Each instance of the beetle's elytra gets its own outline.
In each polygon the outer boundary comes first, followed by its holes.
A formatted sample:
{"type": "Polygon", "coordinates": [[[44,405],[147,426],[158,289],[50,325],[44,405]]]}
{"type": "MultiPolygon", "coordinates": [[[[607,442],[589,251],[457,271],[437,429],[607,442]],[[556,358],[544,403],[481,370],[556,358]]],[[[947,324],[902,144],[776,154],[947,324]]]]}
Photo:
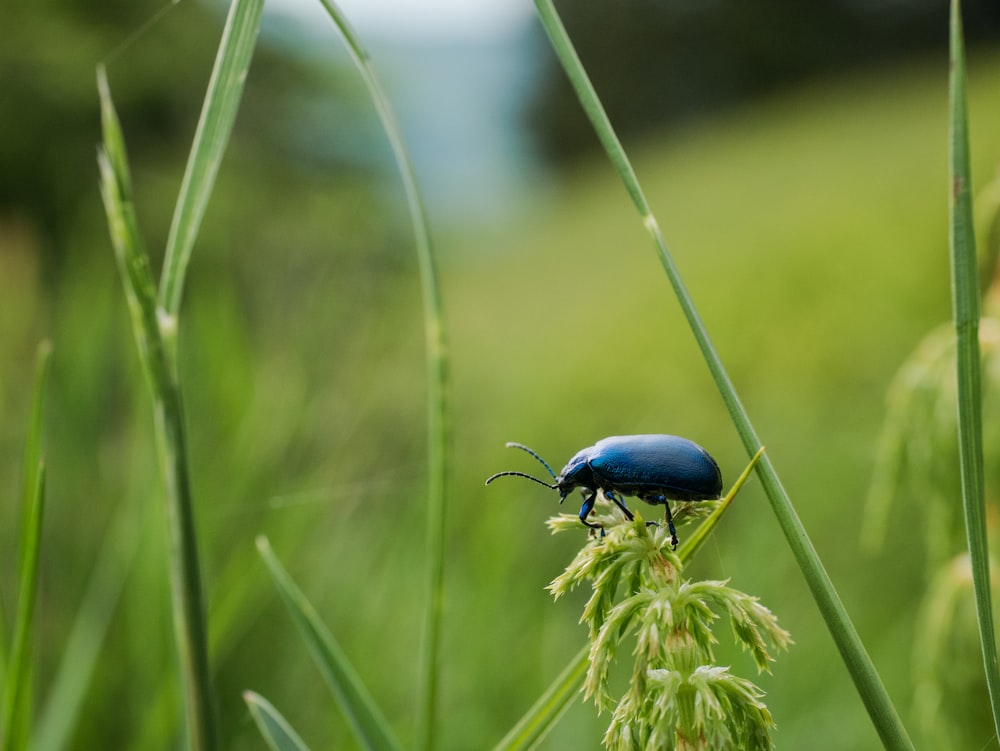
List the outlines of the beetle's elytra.
{"type": "Polygon", "coordinates": [[[517,443],[506,444],[525,451],[541,463],[553,478],[552,484],[522,472],[507,471],[494,474],[485,481],[487,485],[501,476],[517,476],[526,478],[559,492],[561,503],[574,488],[581,488],[583,501],[579,516],[583,524],[594,529],[603,529],[587,519],[593,509],[598,491],[617,505],[629,520],[635,518],[623,501],[623,496],[634,496],[651,505],[663,505],[674,549],[678,543],[669,504],[670,500],[698,501],[720,498],[722,490],[722,477],[717,463],[705,449],[690,440],[675,435],[649,434],[605,438],[573,455],[557,477],[548,464],[532,449],[517,443]]]}

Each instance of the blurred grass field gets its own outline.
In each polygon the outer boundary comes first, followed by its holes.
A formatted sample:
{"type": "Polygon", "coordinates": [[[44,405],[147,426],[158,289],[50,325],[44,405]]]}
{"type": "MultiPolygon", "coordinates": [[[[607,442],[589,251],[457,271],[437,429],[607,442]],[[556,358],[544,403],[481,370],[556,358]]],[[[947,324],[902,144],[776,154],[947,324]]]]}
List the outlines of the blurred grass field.
{"type": "MultiPolygon", "coordinates": [[[[191,268],[182,330],[186,403],[225,747],[261,747],[239,695],[247,687],[265,693],[315,748],[351,748],[353,743],[257,560],[252,540],[263,532],[319,608],[405,741],[412,732],[422,589],[425,413],[419,291],[401,191],[349,189],[329,176],[284,173],[273,155],[241,152],[239,124],[191,268]],[[268,192],[244,191],[247,179],[271,184],[268,192]]],[[[668,242],[732,378],[892,695],[907,721],[913,618],[927,578],[918,544],[920,497],[895,510],[889,544],[876,558],[858,550],[861,516],[889,380],[925,332],[948,317],[946,60],[796,90],[628,148],[668,242]]],[[[608,164],[596,160],[561,183],[535,186],[534,211],[504,228],[437,227],[451,347],[454,400],[454,480],[450,512],[441,722],[445,748],[482,748],[500,738],[580,647],[585,633],[576,623],[582,599],[553,605],[543,588],[574,554],[573,539],[549,537],[542,521],[557,510],[554,493],[514,482],[482,487],[491,472],[533,466],[503,443],[521,440],[559,467],[575,451],[606,435],[648,432],[680,433],[710,448],[730,482],[747,461],[627,197],[608,164]]],[[[85,666],[62,659],[79,612],[77,638],[96,649],[97,666],[70,748],[173,748],[178,714],[160,493],[148,408],[95,189],[93,215],[70,217],[81,237],[55,278],[42,278],[28,238],[7,227],[1,243],[0,493],[16,500],[34,342],[50,335],[55,344],[47,430],[49,487],[42,565],[38,691],[44,705],[60,667],[84,676],[85,666]]],[[[778,748],[878,748],[878,740],[758,488],[750,483],[690,573],[728,579],[772,608],[797,643],[761,681],[778,725],[778,748]]],[[[984,184],[1000,157],[1000,55],[972,58],[969,85],[974,174],[984,184]]],[[[160,246],[181,165],[138,164],[140,211],[152,247],[160,246]]],[[[596,748],[607,719],[581,703],[571,709],[545,748],[596,748]]],[[[12,603],[16,502],[0,506],[0,590],[6,615],[12,603]]],[[[749,676],[749,658],[719,653],[749,676]]]]}

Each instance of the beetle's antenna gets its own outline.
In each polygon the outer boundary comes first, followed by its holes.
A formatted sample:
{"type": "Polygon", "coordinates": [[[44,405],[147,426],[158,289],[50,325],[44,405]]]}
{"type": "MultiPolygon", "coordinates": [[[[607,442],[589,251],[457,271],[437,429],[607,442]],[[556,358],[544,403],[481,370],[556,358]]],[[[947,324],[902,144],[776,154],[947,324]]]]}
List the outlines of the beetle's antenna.
{"type": "Polygon", "coordinates": [[[550,484],[530,475],[521,472],[513,471],[505,471],[494,474],[487,479],[485,484],[488,485],[494,480],[503,476],[516,476],[526,478],[551,489],[558,489],[558,485],[554,484],[550,484]]]}
{"type": "Polygon", "coordinates": [[[557,477],[547,462],[539,456],[536,452],[524,445],[514,442],[507,442],[506,446],[520,449],[528,453],[541,463],[546,469],[553,479],[557,479],[557,477]]]}

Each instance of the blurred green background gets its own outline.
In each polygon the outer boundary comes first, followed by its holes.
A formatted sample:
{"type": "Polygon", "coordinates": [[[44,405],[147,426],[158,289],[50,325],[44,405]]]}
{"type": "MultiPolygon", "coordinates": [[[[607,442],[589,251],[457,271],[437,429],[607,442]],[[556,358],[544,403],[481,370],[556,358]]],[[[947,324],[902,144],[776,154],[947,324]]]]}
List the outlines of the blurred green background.
{"type": "MultiPolygon", "coordinates": [[[[193,259],[182,317],[183,372],[224,747],[262,748],[239,694],[249,687],[267,696],[315,748],[352,748],[354,743],[255,556],[253,537],[265,533],[341,642],[404,740],[413,732],[424,540],[426,395],[419,285],[403,194],[374,114],[333,34],[275,12],[268,16],[230,149],[193,259]]],[[[580,647],[586,634],[576,622],[586,593],[554,605],[544,589],[586,538],[550,537],[542,522],[557,510],[554,493],[516,482],[482,485],[498,469],[537,469],[503,442],[524,441],[556,465],[603,436],[647,432],[681,433],[711,449],[730,483],[747,461],[631,205],[608,164],[590,149],[561,155],[536,119],[515,117],[557,98],[542,84],[554,65],[530,19],[512,42],[377,39],[371,46],[425,175],[442,273],[452,359],[454,441],[440,722],[446,749],[486,748],[502,736],[580,647]],[[499,67],[443,54],[486,49],[499,67]],[[467,113],[475,125],[454,138],[443,137],[467,113]]],[[[797,508],[909,727],[914,618],[926,584],[919,496],[894,509],[887,546],[875,556],[859,550],[859,531],[890,379],[921,337],[948,316],[946,12],[938,7],[927,43],[782,77],[679,118],[663,117],[625,129],[627,147],[702,316],[797,508]]],[[[21,455],[35,345],[46,336],[55,343],[47,422],[48,503],[43,546],[37,687],[42,735],[68,726],[67,748],[175,748],[180,711],[166,577],[164,519],[148,406],[99,200],[94,154],[99,132],[94,64],[105,59],[132,158],[140,220],[153,256],[159,257],[221,27],[224,7],[181,2],[138,38],[115,50],[161,6],[108,0],[96,6],[10,2],[0,37],[0,613],[12,612],[21,455]],[[79,717],[67,717],[50,697],[87,673],[87,655],[96,665],[79,717]]],[[[690,571],[762,597],[797,643],[760,682],[776,720],[778,748],[878,748],[878,740],[758,488],[751,482],[690,571]]],[[[1000,158],[1000,51],[985,26],[973,28],[969,88],[974,175],[985,184],[1000,158]]],[[[579,703],[546,742],[545,748],[597,748],[607,720],[579,703]]],[[[719,661],[750,677],[750,659],[730,650],[723,632],[719,661]]],[[[626,40],[607,56],[583,57],[596,70],[629,57],[626,40]]],[[[552,132],[584,118],[551,110],[552,132]]],[[[987,723],[978,742],[996,748],[987,723]]]]}

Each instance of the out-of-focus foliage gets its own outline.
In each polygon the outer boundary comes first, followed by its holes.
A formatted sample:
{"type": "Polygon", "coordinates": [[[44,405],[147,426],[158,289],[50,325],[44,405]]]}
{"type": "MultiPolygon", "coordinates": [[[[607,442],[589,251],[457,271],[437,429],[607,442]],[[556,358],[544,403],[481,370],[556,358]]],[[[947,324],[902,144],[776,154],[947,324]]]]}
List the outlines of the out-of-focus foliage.
{"type": "MultiPolygon", "coordinates": [[[[47,704],[72,633],[97,653],[100,667],[72,729],[72,747],[167,748],[175,739],[174,651],[165,577],[162,508],[145,397],[106,227],[102,224],[95,153],[100,129],[94,64],[105,60],[132,160],[138,212],[155,267],[158,263],[224,20],[225,7],[188,3],[6,3],[0,28],[0,372],[0,498],[16,498],[32,349],[43,334],[54,340],[50,437],[52,512],[48,518],[41,568],[38,689],[40,717],[66,718],[64,709],[47,704]],[[137,38],[127,41],[161,10],[166,11],[137,38]]],[[[261,665],[241,655],[239,642],[273,593],[264,577],[246,576],[255,560],[252,541],[275,508],[287,524],[270,532],[278,544],[290,535],[304,550],[323,546],[333,536],[300,510],[314,511],[333,495],[355,510],[373,486],[385,488],[396,473],[420,475],[423,377],[411,241],[403,204],[386,197],[379,169],[363,171],[314,147],[296,116],[303,103],[321,100],[351,111],[359,93],[335,61],[283,57],[263,38],[250,71],[245,99],[192,262],[181,344],[199,529],[206,570],[212,641],[225,739],[247,711],[238,698],[261,665]],[[307,528],[318,536],[318,547],[304,542],[307,528]],[[378,463],[379,450],[393,459],[378,463]]],[[[0,507],[0,595],[6,608],[14,588],[7,553],[16,550],[16,507],[3,503],[0,507]]],[[[324,120],[324,139],[349,140],[343,117],[324,120]]],[[[376,151],[385,139],[372,121],[370,146],[376,151]]]]}
{"type": "MultiPolygon", "coordinates": [[[[663,124],[688,121],[724,107],[738,104],[782,87],[929,52],[947,53],[947,6],[934,0],[821,0],[805,3],[789,0],[742,1],[664,0],[574,0],[560,3],[559,12],[618,133],[622,135],[645,133],[663,124]]],[[[597,144],[559,65],[550,58],[527,116],[544,154],[559,163],[596,150],[597,144]]],[[[962,4],[970,47],[1000,35],[1000,6],[992,0],[968,0],[962,4]]]]}
{"type": "MultiPolygon", "coordinates": [[[[0,31],[0,157],[0,230],[32,236],[48,259],[64,257],[80,229],[81,211],[90,211],[96,185],[93,165],[99,125],[94,68],[99,61],[107,62],[132,153],[151,167],[172,172],[182,168],[202,101],[223,20],[225,6],[188,1],[175,6],[155,0],[110,0],[84,5],[68,0],[41,3],[13,0],[5,3],[0,31]]],[[[242,148],[270,150],[284,169],[304,166],[301,152],[295,154],[287,136],[296,132],[280,127],[279,115],[312,95],[338,87],[339,70],[299,62],[264,43],[255,54],[253,84],[260,97],[240,114],[242,148]],[[278,160],[292,155],[292,165],[278,160]]]]}
{"type": "MultiPolygon", "coordinates": [[[[887,417],[879,460],[870,493],[870,513],[866,533],[869,543],[876,544],[885,533],[890,502],[897,499],[925,516],[926,547],[933,567],[937,567],[965,545],[965,530],[961,504],[955,503],[962,495],[957,471],[958,449],[956,439],[955,346],[953,326],[947,324],[935,329],[926,336],[900,370],[887,396],[887,417]]],[[[983,359],[984,385],[984,441],[987,447],[985,470],[988,503],[996,505],[1000,470],[1000,396],[997,379],[1000,375],[1000,319],[987,315],[980,322],[980,343],[983,359]]]]}
{"type": "MultiPolygon", "coordinates": [[[[249,688],[265,694],[313,748],[350,747],[350,737],[254,555],[253,538],[265,533],[355,664],[404,744],[410,740],[422,589],[426,394],[416,269],[401,190],[372,187],[385,174],[358,174],[327,157],[282,92],[319,108],[339,94],[297,92],[298,73],[279,74],[267,64],[266,47],[255,56],[231,150],[222,166],[188,278],[181,352],[222,738],[227,749],[261,747],[240,695],[249,688]]],[[[909,515],[897,515],[876,572],[884,588],[872,596],[873,564],[856,551],[858,516],[880,422],[884,385],[920,336],[948,313],[944,242],[944,70],[937,65],[849,79],[743,110],[633,154],[664,229],[713,336],[895,699],[909,696],[913,612],[925,585],[910,537],[917,528],[909,515]]],[[[504,441],[525,440],[557,462],[604,435],[675,431],[710,447],[728,480],[746,461],[626,199],[602,162],[556,196],[524,187],[543,212],[509,223],[502,233],[453,234],[441,229],[456,403],[455,502],[449,514],[442,747],[482,748],[502,736],[580,647],[586,634],[543,590],[580,541],[550,537],[543,525],[555,502],[545,491],[481,486],[485,477],[506,464],[504,441]]],[[[150,15],[124,6],[97,24],[89,3],[67,4],[47,19],[0,25],[5,129],[19,118],[72,123],[67,157],[48,167],[42,126],[16,134],[50,175],[8,185],[0,212],[0,500],[17,496],[32,354],[42,333],[56,343],[49,389],[47,516],[40,577],[37,687],[41,719],[82,604],[97,603],[80,634],[109,622],[70,748],[175,748],[174,662],[163,551],[163,522],[148,408],[96,189],[97,101],[92,67],[150,15]],[[25,93],[8,117],[9,56],[72,55],[74,46],[88,57],[25,93]],[[36,115],[34,110],[75,104],[93,115],[36,115]],[[26,208],[33,193],[52,203],[48,221],[26,208]]],[[[759,492],[751,483],[692,565],[764,599],[798,640],[775,677],[762,676],[779,748],[806,748],[820,736],[839,748],[873,749],[878,742],[759,492]]],[[[150,250],[161,248],[223,19],[187,0],[108,65],[133,163],[140,216],[150,250]],[[172,67],[190,71],[179,104],[162,105],[177,131],[167,139],[128,105],[156,88],[131,73],[169,76],[172,67]]],[[[998,122],[996,56],[970,67],[975,168],[996,160],[998,122]]],[[[591,748],[608,721],[576,701],[548,740],[549,748],[591,748]]],[[[9,604],[14,511],[0,506],[0,597],[9,604]]],[[[347,140],[333,106],[322,123],[332,143],[347,140]]],[[[47,11],[22,2],[4,5],[4,20],[47,11]]],[[[372,113],[370,148],[384,147],[372,113]]]]}
{"type": "MultiPolygon", "coordinates": [[[[994,725],[986,702],[981,700],[988,691],[981,660],[961,497],[957,431],[956,341],[953,324],[943,324],[927,334],[900,369],[888,392],[886,418],[868,501],[865,535],[868,546],[875,547],[886,535],[892,501],[922,518],[930,581],[919,614],[913,655],[915,716],[920,717],[920,730],[929,744],[961,747],[979,744],[994,725]]],[[[984,292],[979,332],[982,362],[984,473],[988,531],[992,550],[996,550],[1000,492],[1000,269],[997,264],[1000,241],[1000,178],[996,178],[982,190],[977,202],[977,241],[984,292]]],[[[996,566],[993,562],[994,609],[997,603],[996,566]]]]}

